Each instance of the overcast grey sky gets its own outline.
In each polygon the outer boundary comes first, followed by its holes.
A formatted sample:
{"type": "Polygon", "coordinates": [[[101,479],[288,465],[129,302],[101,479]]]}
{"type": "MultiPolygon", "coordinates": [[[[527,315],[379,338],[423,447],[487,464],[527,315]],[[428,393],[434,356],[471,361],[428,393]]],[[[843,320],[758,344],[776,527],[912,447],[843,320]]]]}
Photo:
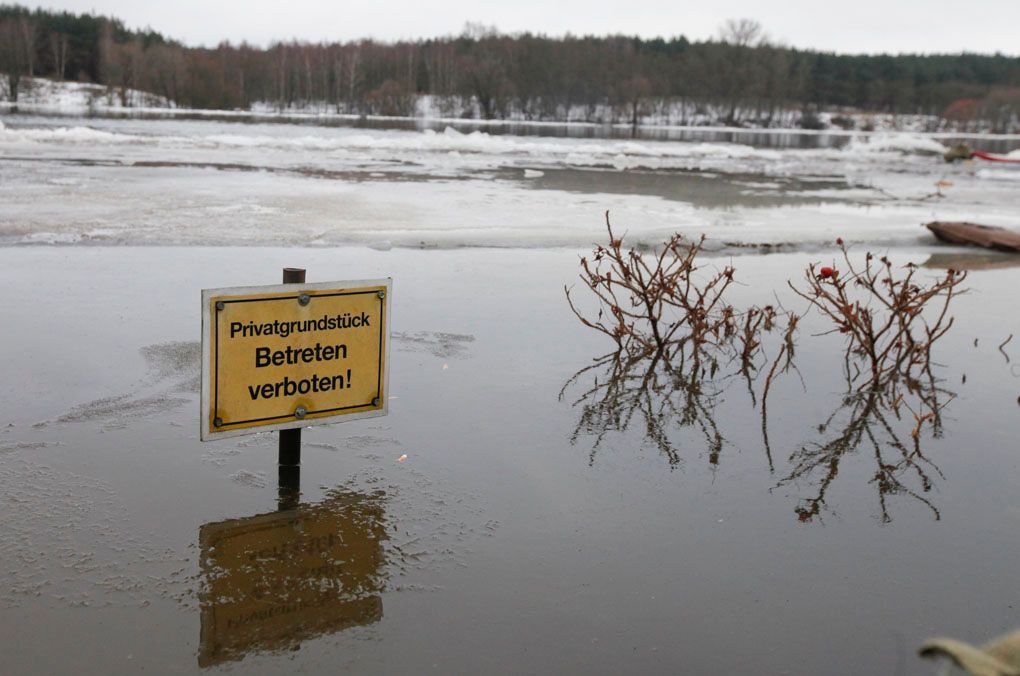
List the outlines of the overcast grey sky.
{"type": "Polygon", "coordinates": [[[441,0],[432,3],[419,0],[361,0],[356,2],[329,0],[165,0],[161,2],[130,0],[54,0],[31,4],[48,8],[115,15],[133,29],[148,26],[191,45],[214,45],[224,39],[265,44],[275,39],[342,40],[366,37],[388,40],[458,34],[466,21],[495,25],[503,32],[535,31],[552,35],[624,33],[649,37],[682,34],[693,39],[713,37],[724,19],[748,17],[760,21],[770,36],[791,46],[847,52],[1001,52],[1020,56],[1020,0],[720,0],[618,0],[610,3],[593,0],[441,0]]]}

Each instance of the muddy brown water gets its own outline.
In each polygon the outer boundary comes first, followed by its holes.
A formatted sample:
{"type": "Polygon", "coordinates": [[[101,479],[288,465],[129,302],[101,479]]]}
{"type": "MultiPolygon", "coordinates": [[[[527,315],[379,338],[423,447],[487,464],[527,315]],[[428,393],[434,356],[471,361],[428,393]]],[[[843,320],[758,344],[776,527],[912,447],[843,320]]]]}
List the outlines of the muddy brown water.
{"type": "MultiPolygon", "coordinates": [[[[578,252],[562,250],[374,251],[362,249],[45,247],[0,249],[5,385],[0,392],[0,598],[4,673],[338,673],[933,673],[915,651],[925,637],[946,635],[978,642],[1020,625],[1020,558],[1017,429],[1020,418],[1020,347],[995,348],[1017,326],[1016,268],[975,269],[939,358],[943,385],[956,396],[944,410],[942,436],[922,438],[923,457],[904,465],[882,430],[908,435],[914,420],[884,412],[865,421],[878,439],[821,458],[819,448],[857,419],[842,390],[837,339],[801,331],[796,373],[783,376],[770,393],[767,453],[759,413],[742,379],[721,375],[692,403],[666,382],[628,422],[601,416],[584,397],[597,372],[563,386],[609,347],[569,314],[561,289],[574,278],[578,252]],[[388,417],[306,430],[299,506],[280,512],[272,433],[202,444],[198,439],[199,288],[277,282],[282,266],[306,266],[309,281],[394,276],[391,413],[388,417]],[[694,405],[698,414],[686,421],[660,405],[694,405]],[[882,465],[901,465],[881,481],[882,465]]],[[[823,253],[736,257],[735,303],[768,302],[784,280],[823,253]]],[[[927,253],[896,255],[922,264],[927,253]]]]}

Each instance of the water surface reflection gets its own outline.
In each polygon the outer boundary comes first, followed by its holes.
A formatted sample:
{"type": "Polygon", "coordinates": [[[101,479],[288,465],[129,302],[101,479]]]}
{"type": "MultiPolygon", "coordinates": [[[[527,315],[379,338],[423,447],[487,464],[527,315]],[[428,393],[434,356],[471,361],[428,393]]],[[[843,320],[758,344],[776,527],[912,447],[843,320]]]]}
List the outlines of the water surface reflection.
{"type": "Polygon", "coordinates": [[[624,432],[634,423],[639,425],[645,436],[660,452],[673,470],[683,461],[679,447],[671,437],[674,430],[688,428],[696,430],[703,438],[709,453],[709,463],[718,464],[724,440],[713,414],[718,392],[705,385],[697,373],[692,374],[674,366],[670,359],[659,353],[649,356],[631,356],[617,352],[596,359],[593,364],[580,370],[566,382],[560,393],[561,401],[572,387],[583,382],[586,388],[571,404],[581,409],[581,415],[570,442],[575,445],[583,435],[594,437],[589,454],[589,464],[594,464],[599,449],[609,432],[624,432]]]}
{"type": "Polygon", "coordinates": [[[942,517],[940,511],[927,495],[932,491],[935,477],[945,479],[937,465],[925,455],[920,442],[928,434],[937,439],[943,434],[942,409],[953,394],[931,383],[922,387],[890,386],[883,390],[849,391],[842,402],[817,429],[820,440],[807,443],[789,456],[790,470],[777,486],[793,483],[813,485],[812,496],[801,499],[795,510],[800,521],[810,521],[820,516],[827,507],[826,498],[829,489],[836,479],[842,462],[845,458],[859,453],[870,458],[874,465],[869,483],[877,492],[881,523],[891,522],[890,500],[898,496],[909,497],[926,507],[937,521],[942,517]]]}
{"type": "MultiPolygon", "coordinates": [[[[706,454],[710,467],[718,468],[723,449],[727,446],[727,420],[733,423],[733,410],[717,416],[717,410],[735,375],[746,381],[749,410],[729,432],[736,437],[757,408],[761,429],[760,434],[771,483],[762,489],[792,488],[801,493],[794,511],[801,522],[821,521],[825,515],[838,513],[829,500],[830,491],[846,462],[865,462],[867,483],[877,494],[878,518],[883,524],[892,521],[893,498],[906,497],[922,505],[938,521],[942,513],[930,497],[937,480],[946,478],[925,452],[923,444],[944,435],[942,411],[955,396],[933,377],[923,382],[888,379],[875,388],[856,389],[849,381],[834,410],[816,427],[807,429],[808,441],[795,444],[784,465],[782,449],[769,442],[769,410],[764,379],[796,367],[780,359],[771,371],[751,369],[722,375],[720,363],[711,360],[692,369],[672,355],[653,354],[629,358],[615,353],[601,357],[569,378],[559,394],[562,401],[573,391],[571,405],[581,411],[570,439],[572,446],[589,439],[588,463],[593,466],[609,435],[630,432],[659,451],[671,470],[684,465],[684,444],[706,454]]],[[[803,423],[802,404],[785,399],[775,413],[785,424],[784,437],[799,434],[794,426],[803,423]]]]}
{"type": "Polygon", "coordinates": [[[199,531],[203,585],[200,596],[201,630],[198,666],[207,667],[242,658],[250,652],[295,649],[306,639],[380,621],[383,614],[381,592],[385,579],[383,542],[386,538],[384,496],[380,493],[335,492],[322,502],[249,517],[205,524],[199,531]]]}

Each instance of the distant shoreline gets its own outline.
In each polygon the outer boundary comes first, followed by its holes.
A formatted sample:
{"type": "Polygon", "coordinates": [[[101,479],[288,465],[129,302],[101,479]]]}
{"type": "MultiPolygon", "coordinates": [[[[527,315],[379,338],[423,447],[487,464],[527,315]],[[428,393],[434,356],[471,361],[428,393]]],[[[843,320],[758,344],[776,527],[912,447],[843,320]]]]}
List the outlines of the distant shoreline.
{"type": "MultiPolygon", "coordinates": [[[[0,115],[26,114],[50,117],[117,119],[153,119],[166,118],[224,120],[245,120],[261,122],[366,122],[404,124],[422,128],[440,125],[487,128],[566,128],[628,130],[634,128],[628,123],[619,123],[557,120],[479,119],[452,117],[364,115],[332,112],[294,111],[273,112],[267,111],[155,107],[91,107],[0,101],[0,115]]],[[[748,135],[793,135],[848,138],[882,136],[896,133],[919,135],[935,139],[973,139],[1020,140],[1020,133],[965,132],[949,131],[924,131],[909,129],[850,130],[837,128],[819,130],[794,127],[750,127],[707,125],[679,125],[656,123],[641,123],[636,126],[641,130],[683,131],[748,135]]]]}

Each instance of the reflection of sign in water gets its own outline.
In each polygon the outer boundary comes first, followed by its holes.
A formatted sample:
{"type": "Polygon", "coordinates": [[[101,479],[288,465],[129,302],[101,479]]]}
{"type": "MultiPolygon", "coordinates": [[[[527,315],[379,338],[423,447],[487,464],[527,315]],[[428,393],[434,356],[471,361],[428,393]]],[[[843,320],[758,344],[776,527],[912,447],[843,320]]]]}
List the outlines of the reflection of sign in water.
{"type": "Polygon", "coordinates": [[[350,419],[385,415],[387,408],[386,389],[390,280],[363,282],[346,282],[203,290],[203,400],[201,434],[203,440],[245,433],[252,428],[266,430],[299,427],[314,419],[323,422],[340,417],[350,419]]]}
{"type": "Polygon", "coordinates": [[[297,509],[208,524],[200,528],[201,566],[206,585],[201,596],[201,642],[198,662],[203,667],[241,658],[250,651],[288,649],[311,637],[377,621],[382,617],[381,585],[385,529],[381,495],[371,496],[344,494],[315,505],[301,505],[297,509]]]}

